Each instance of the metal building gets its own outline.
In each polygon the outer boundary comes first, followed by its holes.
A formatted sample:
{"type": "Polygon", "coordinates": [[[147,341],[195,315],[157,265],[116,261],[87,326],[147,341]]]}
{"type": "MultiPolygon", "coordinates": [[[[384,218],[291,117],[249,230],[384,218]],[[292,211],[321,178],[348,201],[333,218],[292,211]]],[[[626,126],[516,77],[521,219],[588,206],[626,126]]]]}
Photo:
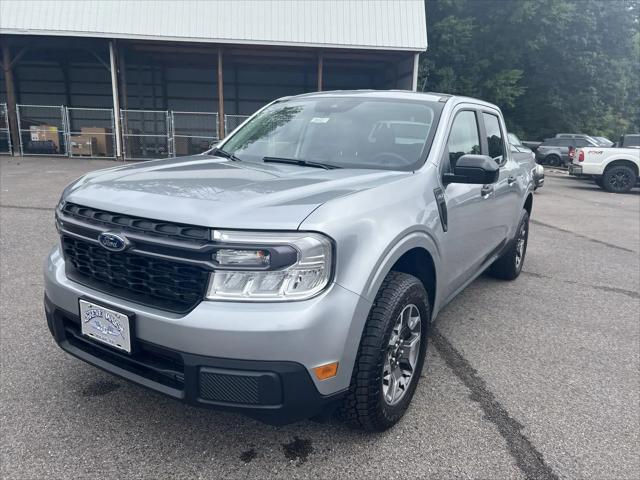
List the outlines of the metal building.
{"type": "Polygon", "coordinates": [[[74,0],[42,1],[2,0],[0,4],[0,40],[2,47],[0,90],[0,152],[137,159],[181,155],[201,151],[222,137],[262,105],[278,97],[312,91],[363,88],[388,89],[416,89],[418,56],[427,46],[424,2],[420,0],[187,0],[152,2],[141,0],[74,0]]]}

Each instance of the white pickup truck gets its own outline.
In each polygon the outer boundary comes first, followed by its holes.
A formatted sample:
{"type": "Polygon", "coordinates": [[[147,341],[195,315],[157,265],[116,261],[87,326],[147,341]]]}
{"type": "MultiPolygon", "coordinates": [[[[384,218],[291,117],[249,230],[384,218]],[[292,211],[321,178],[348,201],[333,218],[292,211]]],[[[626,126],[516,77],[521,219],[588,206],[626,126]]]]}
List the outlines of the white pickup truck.
{"type": "Polygon", "coordinates": [[[640,165],[640,149],[628,148],[616,148],[584,147],[577,150],[572,158],[572,162],[569,166],[569,174],[577,176],[591,176],[597,185],[609,192],[620,193],[627,192],[638,184],[640,165]]]}

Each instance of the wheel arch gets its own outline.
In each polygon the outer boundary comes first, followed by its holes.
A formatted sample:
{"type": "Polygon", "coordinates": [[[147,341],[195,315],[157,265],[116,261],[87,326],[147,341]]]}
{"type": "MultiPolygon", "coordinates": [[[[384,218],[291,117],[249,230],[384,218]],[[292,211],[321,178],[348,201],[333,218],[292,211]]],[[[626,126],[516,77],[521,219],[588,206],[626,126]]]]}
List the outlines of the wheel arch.
{"type": "Polygon", "coordinates": [[[615,159],[615,160],[608,162],[603,171],[603,174],[607,172],[607,170],[616,166],[626,166],[631,168],[635,173],[638,177],[640,174],[638,166],[634,161],[626,159],[615,159]]]}
{"type": "Polygon", "coordinates": [[[390,270],[409,274],[414,276],[420,280],[426,289],[431,307],[434,305],[437,286],[437,281],[434,262],[431,253],[424,248],[416,247],[405,252],[394,264],[390,270]]]}
{"type": "Polygon", "coordinates": [[[529,216],[531,216],[533,203],[533,193],[529,192],[525,201],[523,208],[528,212],[529,216]]]}
{"type": "Polygon", "coordinates": [[[427,232],[413,232],[393,242],[380,262],[368,280],[363,296],[373,301],[387,275],[392,271],[402,272],[416,276],[423,284],[427,290],[433,315],[437,310],[439,286],[438,280],[440,259],[439,250],[435,241],[427,232]]]}

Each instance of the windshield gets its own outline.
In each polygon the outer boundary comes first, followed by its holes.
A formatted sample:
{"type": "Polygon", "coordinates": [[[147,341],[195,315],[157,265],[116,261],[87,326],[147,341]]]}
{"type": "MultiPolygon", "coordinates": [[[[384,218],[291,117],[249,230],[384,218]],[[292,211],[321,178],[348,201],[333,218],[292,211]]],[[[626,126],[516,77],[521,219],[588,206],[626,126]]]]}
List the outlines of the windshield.
{"type": "Polygon", "coordinates": [[[599,146],[609,146],[613,144],[610,140],[604,137],[593,137],[597,142],[599,146]]]}
{"type": "Polygon", "coordinates": [[[425,158],[433,138],[443,103],[438,102],[393,100],[350,97],[322,97],[294,99],[273,104],[262,111],[220,146],[224,151],[243,161],[261,162],[265,159],[285,159],[314,162],[346,168],[362,168],[400,170],[412,170],[421,165],[425,158]]]}

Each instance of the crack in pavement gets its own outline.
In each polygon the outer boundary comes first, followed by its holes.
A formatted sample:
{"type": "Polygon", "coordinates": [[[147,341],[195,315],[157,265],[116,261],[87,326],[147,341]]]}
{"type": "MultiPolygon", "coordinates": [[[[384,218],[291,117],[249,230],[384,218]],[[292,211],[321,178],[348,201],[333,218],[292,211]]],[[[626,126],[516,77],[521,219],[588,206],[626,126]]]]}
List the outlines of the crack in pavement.
{"type": "Polygon", "coordinates": [[[440,332],[437,328],[433,328],[430,337],[441,356],[457,377],[470,391],[470,399],[479,404],[483,411],[486,419],[495,425],[506,443],[510,454],[520,469],[528,480],[558,480],[558,476],[553,471],[545,462],[542,455],[522,432],[524,426],[514,419],[504,407],[495,399],[495,395],[489,390],[485,382],[471,365],[440,332]]]}
{"type": "Polygon", "coordinates": [[[0,204],[0,208],[21,209],[28,210],[49,211],[55,211],[55,208],[47,207],[24,206],[14,205],[0,204]]]}
{"type": "Polygon", "coordinates": [[[616,287],[612,287],[601,285],[588,284],[566,279],[562,279],[547,275],[534,272],[524,270],[520,273],[537,278],[544,279],[549,279],[559,281],[570,284],[583,287],[591,288],[611,293],[619,293],[628,296],[633,299],[640,299],[640,294],[638,291],[634,291],[616,287]]]}
{"type": "Polygon", "coordinates": [[[571,234],[579,238],[588,240],[588,241],[609,247],[631,253],[639,253],[633,250],[613,244],[599,240],[565,229],[552,225],[532,219],[529,221],[534,224],[539,225],[565,233],[571,234]]]}

